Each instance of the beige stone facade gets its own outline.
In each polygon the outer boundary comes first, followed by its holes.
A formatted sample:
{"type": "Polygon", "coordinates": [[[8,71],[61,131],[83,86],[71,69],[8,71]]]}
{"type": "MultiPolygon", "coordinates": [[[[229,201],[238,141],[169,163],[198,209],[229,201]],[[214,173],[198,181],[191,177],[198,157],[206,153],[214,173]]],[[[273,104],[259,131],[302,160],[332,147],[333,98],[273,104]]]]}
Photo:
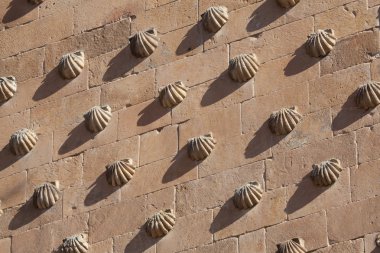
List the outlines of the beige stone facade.
{"type": "Polygon", "coordinates": [[[0,0],[0,9],[0,134],[0,253],[46,253],[69,252],[73,244],[80,253],[262,253],[268,252],[369,253],[380,252],[380,240],[380,106],[380,67],[379,0],[279,0],[246,0],[0,0]]]}

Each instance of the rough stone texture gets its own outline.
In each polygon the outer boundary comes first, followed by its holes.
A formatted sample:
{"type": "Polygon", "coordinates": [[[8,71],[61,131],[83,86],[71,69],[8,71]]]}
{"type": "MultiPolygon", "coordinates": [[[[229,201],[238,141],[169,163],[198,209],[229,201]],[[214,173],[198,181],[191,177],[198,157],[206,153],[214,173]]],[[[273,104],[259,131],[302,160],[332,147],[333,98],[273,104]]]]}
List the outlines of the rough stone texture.
{"type": "MultiPolygon", "coordinates": [[[[315,251],[317,253],[343,253],[363,253],[364,251],[364,244],[363,239],[356,239],[358,240],[344,242],[335,244],[326,248],[325,248],[315,251]]],[[[369,250],[366,245],[366,252],[370,252],[374,253],[376,252],[369,250]]]]}
{"type": "Polygon", "coordinates": [[[11,253],[11,238],[5,238],[0,240],[0,248],[1,252],[7,253],[11,253]]]}
{"type": "Polygon", "coordinates": [[[366,252],[377,253],[379,253],[380,251],[379,247],[376,244],[376,239],[379,233],[377,231],[376,233],[370,234],[365,235],[364,238],[364,247],[366,250],[366,252]]]}
{"type": "Polygon", "coordinates": [[[380,153],[377,148],[376,150],[377,145],[380,145],[376,141],[377,137],[380,133],[380,125],[378,124],[371,127],[363,128],[357,131],[358,156],[358,161],[359,163],[363,163],[372,160],[378,159],[380,157],[380,153]]]}
{"type": "Polygon", "coordinates": [[[251,253],[249,252],[265,253],[266,251],[265,235],[265,231],[266,230],[262,229],[260,230],[245,234],[239,237],[239,253],[251,253]]]}
{"type": "Polygon", "coordinates": [[[366,199],[371,197],[378,196],[380,192],[378,185],[379,183],[375,180],[379,175],[378,164],[378,160],[373,160],[375,161],[370,161],[365,163],[361,163],[359,166],[351,168],[351,177],[352,199],[353,201],[357,201],[366,199]]]}
{"type": "Polygon", "coordinates": [[[211,245],[202,246],[192,250],[184,251],[187,253],[237,253],[238,251],[237,239],[233,238],[229,239],[218,241],[211,245]]]}
{"type": "Polygon", "coordinates": [[[26,198],[26,176],[27,176],[26,172],[22,172],[7,177],[5,178],[0,179],[0,192],[1,208],[3,209],[17,205],[25,202],[26,198]]]}

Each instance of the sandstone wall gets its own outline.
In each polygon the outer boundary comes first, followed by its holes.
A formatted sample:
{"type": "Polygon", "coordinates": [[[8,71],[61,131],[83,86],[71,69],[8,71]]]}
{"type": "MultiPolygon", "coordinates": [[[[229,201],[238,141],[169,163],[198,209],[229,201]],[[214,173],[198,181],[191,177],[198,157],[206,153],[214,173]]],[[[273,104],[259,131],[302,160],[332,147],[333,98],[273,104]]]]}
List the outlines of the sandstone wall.
{"type": "Polygon", "coordinates": [[[1,0],[0,5],[0,76],[15,76],[19,85],[15,96],[0,106],[0,197],[3,213],[0,217],[0,253],[48,253],[56,251],[65,237],[80,233],[86,234],[91,253],[175,253],[254,253],[275,252],[277,243],[297,237],[304,239],[307,250],[318,252],[371,253],[380,252],[374,243],[380,228],[380,114],[377,108],[365,111],[355,105],[355,90],[370,81],[380,81],[379,0],[303,0],[290,10],[282,8],[273,0],[47,0],[38,6],[23,0],[1,0]],[[233,82],[228,75],[228,61],[240,53],[256,53],[261,64],[255,78],[245,83],[233,82]],[[296,105],[303,118],[294,130],[286,136],[274,136],[268,128],[268,120],[272,111],[296,105]],[[312,58],[305,53],[304,45],[308,35],[316,30],[333,28],[338,40],[332,52],[324,58],[312,58]],[[131,52],[127,37],[150,27],[156,27],[160,39],[159,46],[149,58],[135,58],[131,52]],[[336,183],[329,187],[316,187],[310,179],[312,165],[334,157],[341,161],[343,169],[336,183]],[[144,230],[145,221],[157,211],[172,208],[177,216],[174,229],[161,239],[151,239],[144,230]],[[106,181],[105,166],[117,160],[131,157],[138,167],[132,180],[122,187],[112,187],[106,181]],[[250,181],[258,181],[265,191],[259,204],[250,210],[242,211],[235,208],[232,199],[235,189],[250,181]],[[110,104],[114,116],[106,129],[98,134],[92,134],[85,127],[83,115],[94,105],[110,104]],[[62,55],[79,49],[84,50],[86,58],[84,71],[74,80],[65,80],[60,77],[57,66],[62,55]],[[213,132],[217,142],[215,150],[203,162],[193,162],[187,155],[187,139],[213,132]],[[39,141],[31,152],[21,158],[11,154],[8,143],[11,134],[23,127],[36,131],[39,141]],[[60,181],[60,198],[54,206],[45,210],[36,209],[32,202],[34,188],[44,182],[60,181]],[[212,5],[225,5],[229,11],[229,20],[217,34],[207,33],[200,22],[202,13],[212,5]],[[183,102],[171,110],[161,107],[158,97],[160,88],[180,79],[189,89],[183,102]]]}

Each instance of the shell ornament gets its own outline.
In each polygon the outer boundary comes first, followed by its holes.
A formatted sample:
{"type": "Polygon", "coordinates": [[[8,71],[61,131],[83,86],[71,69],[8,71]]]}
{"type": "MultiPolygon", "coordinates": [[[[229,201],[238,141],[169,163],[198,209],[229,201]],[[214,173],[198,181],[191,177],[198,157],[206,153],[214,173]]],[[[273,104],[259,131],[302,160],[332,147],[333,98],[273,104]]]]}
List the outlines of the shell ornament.
{"type": "Polygon", "coordinates": [[[277,135],[285,135],[291,132],[301,120],[302,116],[301,114],[297,112],[296,107],[292,107],[294,108],[283,108],[278,111],[273,112],[270,117],[269,120],[269,127],[272,132],[273,133],[277,135]]]}
{"type": "Polygon", "coordinates": [[[199,161],[204,159],[208,157],[211,153],[215,147],[216,143],[216,141],[213,137],[212,133],[210,133],[205,135],[197,137],[192,138],[188,140],[188,153],[190,158],[195,161],[199,161]]]}
{"type": "Polygon", "coordinates": [[[63,55],[60,61],[59,66],[59,71],[62,77],[66,79],[73,79],[77,77],[82,71],[84,67],[85,61],[85,56],[83,51],[77,51],[75,52],[74,52],[63,55]]]}
{"type": "Polygon", "coordinates": [[[34,190],[34,194],[33,198],[34,204],[37,208],[42,209],[46,209],[51,207],[58,201],[60,197],[59,190],[59,182],[57,181],[53,183],[46,183],[39,186],[34,190]]]}
{"type": "Polygon", "coordinates": [[[311,177],[315,185],[320,186],[329,186],[336,182],[342,170],[342,168],[340,160],[336,159],[331,159],[327,161],[325,161],[317,165],[315,164],[312,166],[313,170],[312,169],[311,177]]]}
{"type": "Polygon", "coordinates": [[[375,242],[378,248],[379,246],[380,248],[380,235],[379,233],[376,237],[375,242]]]}
{"type": "Polygon", "coordinates": [[[88,130],[89,130],[94,133],[97,133],[103,130],[104,130],[111,120],[112,116],[111,107],[107,105],[103,106],[96,106],[90,109],[84,116],[88,130]]]}
{"type": "Polygon", "coordinates": [[[13,76],[10,76],[6,77],[0,77],[0,103],[2,103],[8,100],[14,96],[17,90],[17,85],[16,78],[13,76]]]}
{"type": "Polygon", "coordinates": [[[28,153],[34,148],[37,143],[38,139],[37,135],[32,130],[25,128],[24,128],[15,132],[11,137],[9,143],[10,148],[13,153],[18,156],[24,155],[28,153]]]}
{"type": "Polygon", "coordinates": [[[258,182],[250,182],[235,190],[233,201],[237,209],[248,209],[253,207],[257,205],[261,199],[262,198],[263,190],[261,186],[258,182]]]}
{"type": "Polygon", "coordinates": [[[173,83],[166,86],[160,91],[160,101],[162,106],[166,108],[172,108],[177,105],[179,104],[186,98],[188,89],[181,81],[180,81],[173,83]]]}
{"type": "Polygon", "coordinates": [[[306,253],[307,251],[307,249],[305,247],[305,243],[303,239],[299,238],[294,238],[292,239],[287,241],[279,244],[277,245],[278,251],[278,253],[306,253]]]}
{"type": "Polygon", "coordinates": [[[80,234],[81,235],[76,235],[65,238],[61,246],[62,252],[67,253],[85,253],[88,251],[89,247],[89,246],[86,240],[85,239],[84,235],[80,234]]]}
{"type": "Polygon", "coordinates": [[[378,82],[370,82],[366,84],[359,87],[356,94],[356,103],[359,107],[367,110],[375,107],[380,104],[380,83],[378,82]]]}
{"type": "Polygon", "coordinates": [[[176,218],[172,209],[168,209],[164,211],[160,211],[152,216],[153,217],[149,218],[146,224],[146,230],[149,235],[154,238],[166,236],[165,235],[170,232],[175,224],[176,218]]]}
{"type": "Polygon", "coordinates": [[[241,54],[237,56],[230,60],[229,65],[229,74],[232,79],[233,80],[239,82],[245,82],[249,80],[254,77],[257,72],[259,68],[259,62],[255,54],[241,54]]]}
{"type": "Polygon", "coordinates": [[[134,35],[129,38],[130,45],[132,54],[138,58],[142,58],[150,56],[155,50],[158,46],[159,39],[157,35],[157,31],[155,28],[151,28],[145,31],[140,31],[138,32],[134,35]]]}
{"type": "Polygon", "coordinates": [[[201,16],[203,25],[206,30],[211,33],[215,33],[221,29],[223,25],[229,20],[228,11],[227,7],[223,6],[215,6],[207,9],[201,16]]]}
{"type": "Polygon", "coordinates": [[[106,166],[106,177],[109,184],[113,186],[121,186],[127,183],[131,180],[135,172],[135,167],[133,164],[133,160],[131,159],[126,159],[118,161],[106,166]]]}
{"type": "Polygon", "coordinates": [[[289,8],[294,6],[300,2],[300,0],[277,0],[278,4],[283,7],[285,8],[289,8]]]}
{"type": "Polygon", "coordinates": [[[336,43],[336,38],[332,29],[328,29],[324,30],[319,30],[315,33],[310,34],[306,43],[306,53],[313,57],[322,57],[326,56],[329,52],[331,52],[336,43]]]}

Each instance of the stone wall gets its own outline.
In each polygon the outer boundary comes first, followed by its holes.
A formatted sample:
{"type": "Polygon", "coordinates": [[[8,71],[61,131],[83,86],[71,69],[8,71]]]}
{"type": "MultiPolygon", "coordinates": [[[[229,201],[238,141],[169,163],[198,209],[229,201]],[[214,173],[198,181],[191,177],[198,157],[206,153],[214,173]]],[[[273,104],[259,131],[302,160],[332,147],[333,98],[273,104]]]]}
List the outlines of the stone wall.
{"type": "Polygon", "coordinates": [[[65,237],[82,233],[89,245],[89,253],[252,253],[277,252],[276,245],[293,238],[302,238],[308,251],[318,252],[371,253],[380,252],[375,242],[380,226],[380,114],[378,108],[367,110],[358,108],[355,99],[358,87],[371,81],[380,81],[379,0],[302,0],[294,7],[287,9],[280,7],[275,0],[48,0],[36,6],[25,0],[1,0],[0,5],[0,76],[15,76],[18,86],[15,95],[0,106],[0,195],[2,214],[0,218],[0,253],[44,253],[57,252],[65,237]],[[255,53],[261,65],[254,78],[241,84],[230,79],[228,72],[229,60],[242,53],[255,53]],[[333,29],[338,41],[327,57],[315,58],[306,54],[305,43],[309,34],[320,29],[333,29]],[[288,135],[275,136],[268,127],[268,120],[272,112],[295,105],[303,118],[288,135]],[[156,28],[160,39],[158,47],[150,57],[138,58],[131,53],[128,36],[151,27],[156,28]],[[145,223],[155,212],[172,208],[177,216],[174,228],[165,237],[154,239],[145,232],[145,223]],[[312,166],[333,158],[339,159],[342,169],[336,182],[328,187],[315,186],[311,178],[312,166]],[[132,179],[124,186],[116,187],[107,183],[105,171],[108,164],[127,158],[133,159],[136,169],[132,179]],[[250,181],[258,181],[264,192],[258,204],[251,209],[239,210],[233,204],[234,190],[250,181]],[[213,132],[217,142],[215,148],[205,160],[196,162],[188,157],[187,139],[213,132]],[[75,79],[65,80],[60,76],[58,65],[63,54],[83,49],[86,59],[83,71],[75,79]],[[32,151],[23,156],[15,156],[10,150],[9,139],[12,134],[21,128],[29,128],[37,134],[38,140],[32,151]],[[83,116],[91,107],[106,104],[112,108],[112,117],[106,128],[97,134],[88,131],[83,116]],[[209,6],[222,5],[228,7],[229,21],[216,33],[207,33],[201,22],[201,15],[209,6]],[[34,189],[42,183],[59,181],[59,200],[49,209],[38,209],[33,204],[34,189]],[[189,88],[183,102],[169,110],[161,106],[159,96],[162,87],[180,80],[189,88]]]}

